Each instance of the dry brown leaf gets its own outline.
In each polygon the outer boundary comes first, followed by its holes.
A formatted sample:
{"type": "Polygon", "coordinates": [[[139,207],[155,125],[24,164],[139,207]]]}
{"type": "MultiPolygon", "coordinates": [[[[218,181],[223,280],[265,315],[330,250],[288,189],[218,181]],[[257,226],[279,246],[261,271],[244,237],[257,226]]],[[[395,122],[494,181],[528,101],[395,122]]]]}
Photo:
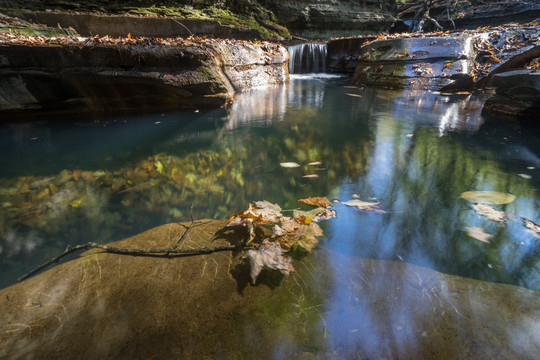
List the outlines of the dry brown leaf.
{"type": "Polygon", "coordinates": [[[283,256],[283,252],[284,252],[279,243],[275,242],[271,242],[266,238],[262,243],[258,250],[249,250],[244,257],[249,259],[251,268],[250,269],[250,274],[253,284],[255,284],[257,278],[261,271],[265,268],[273,270],[278,270],[285,276],[289,275],[294,269],[291,262],[291,259],[283,256]]]}
{"type": "Polygon", "coordinates": [[[298,202],[304,204],[316,207],[321,207],[323,208],[328,206],[331,204],[329,200],[325,197],[308,197],[310,198],[298,199],[298,202]]]}
{"type": "Polygon", "coordinates": [[[504,212],[497,210],[486,204],[473,204],[472,207],[473,209],[478,215],[486,217],[488,220],[500,223],[505,223],[506,221],[506,215],[504,212]]]}
{"type": "Polygon", "coordinates": [[[540,233],[540,226],[535,223],[532,221],[526,218],[522,217],[522,220],[525,227],[532,231],[537,232],[535,233],[540,233]]]}

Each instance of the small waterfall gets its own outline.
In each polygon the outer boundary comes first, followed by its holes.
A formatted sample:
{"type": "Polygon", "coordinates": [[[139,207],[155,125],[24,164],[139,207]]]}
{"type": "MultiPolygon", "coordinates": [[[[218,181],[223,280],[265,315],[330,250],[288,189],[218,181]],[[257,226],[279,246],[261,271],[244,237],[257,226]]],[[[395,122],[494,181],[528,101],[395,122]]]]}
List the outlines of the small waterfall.
{"type": "Polygon", "coordinates": [[[305,43],[307,44],[302,44],[290,46],[287,48],[290,56],[289,63],[289,73],[294,74],[317,73],[322,73],[327,71],[327,45],[325,44],[305,43]]]}

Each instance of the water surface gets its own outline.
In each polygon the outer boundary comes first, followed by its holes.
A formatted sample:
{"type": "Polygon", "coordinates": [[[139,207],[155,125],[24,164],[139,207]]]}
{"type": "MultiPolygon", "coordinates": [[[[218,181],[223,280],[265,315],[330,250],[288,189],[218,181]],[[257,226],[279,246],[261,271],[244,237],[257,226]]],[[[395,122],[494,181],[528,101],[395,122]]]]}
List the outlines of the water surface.
{"type": "MultiPolygon", "coordinates": [[[[5,287],[42,262],[61,252],[66,246],[92,241],[108,243],[164,223],[206,218],[228,218],[257,200],[269,200],[288,210],[298,207],[297,198],[320,196],[342,201],[357,199],[379,203],[380,212],[365,212],[334,202],[338,217],[321,224],[326,233],[319,246],[339,254],[416,264],[426,268],[470,278],[540,290],[540,235],[523,226],[522,217],[540,224],[539,142],[535,132],[515,124],[491,121],[481,116],[482,95],[444,95],[423,91],[396,91],[350,87],[346,77],[294,76],[289,85],[253,90],[238,95],[229,113],[223,110],[158,114],[113,116],[70,114],[43,117],[31,123],[3,124],[0,129],[0,273],[0,287],[5,287]],[[516,195],[516,201],[492,207],[507,214],[504,224],[476,214],[471,203],[458,197],[468,190],[490,190],[516,195]],[[467,235],[466,228],[479,227],[492,236],[487,244],[467,235]],[[298,168],[281,168],[282,162],[297,162],[298,168]]],[[[330,270],[343,271],[343,262],[323,261],[330,270]]],[[[326,301],[339,301],[339,288],[326,301]]]]}

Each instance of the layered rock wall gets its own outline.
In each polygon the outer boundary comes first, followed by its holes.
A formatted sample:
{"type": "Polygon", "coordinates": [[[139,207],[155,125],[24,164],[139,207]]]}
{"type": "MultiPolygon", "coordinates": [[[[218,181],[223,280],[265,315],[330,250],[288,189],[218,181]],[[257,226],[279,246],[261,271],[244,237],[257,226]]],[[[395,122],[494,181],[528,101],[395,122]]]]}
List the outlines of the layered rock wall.
{"type": "Polygon", "coordinates": [[[288,78],[288,54],[282,46],[274,44],[223,40],[202,40],[194,41],[177,40],[91,38],[40,40],[29,38],[23,43],[20,38],[12,39],[5,36],[0,45],[0,111],[13,111],[30,109],[49,110],[84,109],[173,109],[185,107],[219,107],[231,102],[234,92],[251,87],[285,82],[288,78]]]}
{"type": "Polygon", "coordinates": [[[292,34],[308,38],[325,38],[384,32],[390,27],[393,22],[392,16],[394,0],[367,0],[362,2],[351,0],[318,0],[314,1],[296,0],[262,0],[259,2],[274,12],[280,24],[286,25],[292,34]]]}

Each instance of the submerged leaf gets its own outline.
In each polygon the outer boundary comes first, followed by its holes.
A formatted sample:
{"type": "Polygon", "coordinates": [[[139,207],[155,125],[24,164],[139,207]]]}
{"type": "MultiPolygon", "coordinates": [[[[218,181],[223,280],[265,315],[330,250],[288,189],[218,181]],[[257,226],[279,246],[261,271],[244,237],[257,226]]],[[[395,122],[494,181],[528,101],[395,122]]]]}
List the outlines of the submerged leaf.
{"type": "Polygon", "coordinates": [[[514,201],[516,198],[516,196],[508,193],[504,193],[493,191],[467,191],[462,193],[459,197],[464,199],[470,202],[482,204],[497,204],[495,205],[507,204],[514,201]]]}
{"type": "Polygon", "coordinates": [[[506,220],[506,214],[503,212],[495,209],[488,205],[484,204],[473,204],[472,207],[473,209],[478,215],[486,217],[489,220],[500,223],[504,223],[506,220]]]}
{"type": "Polygon", "coordinates": [[[494,236],[483,231],[485,230],[481,227],[466,227],[465,229],[468,236],[469,236],[477,240],[481,241],[485,243],[490,243],[490,241],[489,240],[494,236]]]}
{"type": "Polygon", "coordinates": [[[329,200],[325,197],[308,197],[310,198],[298,199],[298,202],[304,204],[317,207],[321,207],[323,208],[328,206],[331,204],[329,200]]]}
{"type": "Polygon", "coordinates": [[[284,162],[279,164],[281,165],[279,166],[286,168],[295,168],[300,166],[300,164],[293,162],[284,162]]]}

